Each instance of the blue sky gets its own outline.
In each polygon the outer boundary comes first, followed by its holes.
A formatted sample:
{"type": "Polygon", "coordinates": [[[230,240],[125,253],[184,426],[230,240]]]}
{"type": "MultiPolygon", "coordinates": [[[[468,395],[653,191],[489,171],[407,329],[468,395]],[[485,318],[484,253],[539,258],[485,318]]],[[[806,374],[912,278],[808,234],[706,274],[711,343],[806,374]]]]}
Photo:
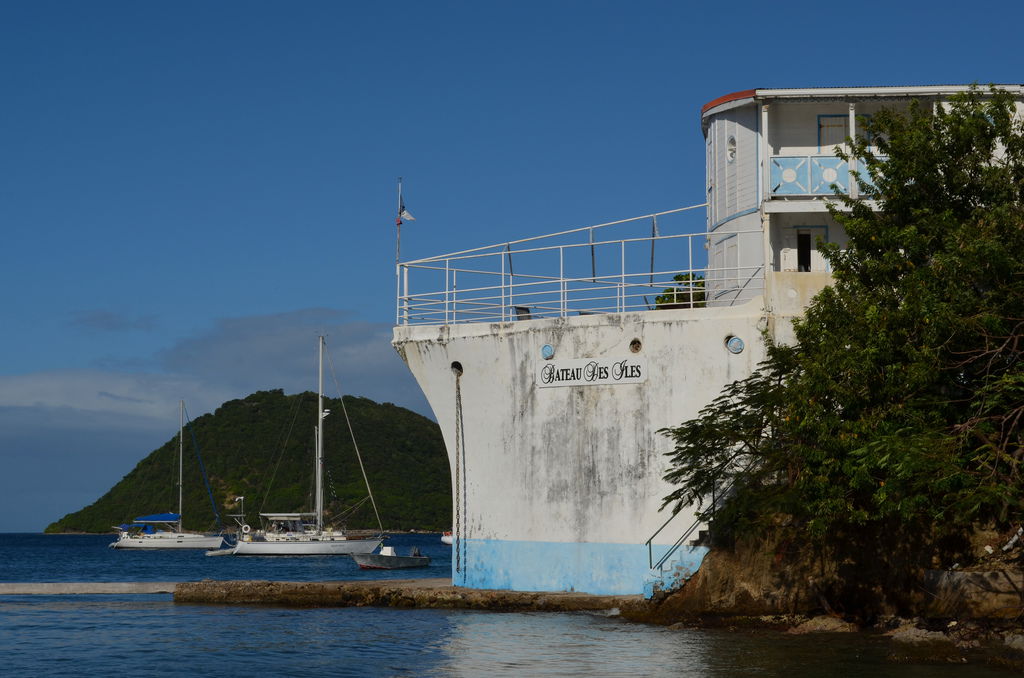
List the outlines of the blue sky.
{"type": "Polygon", "coordinates": [[[316,335],[326,331],[343,391],[432,413],[389,343],[394,315],[394,222],[396,177],[404,176],[406,206],[417,219],[403,229],[403,256],[418,257],[701,203],[705,162],[698,118],[701,105],[721,95],[748,88],[920,84],[1023,81],[1018,31],[1024,11],[1010,3],[721,3],[558,1],[476,2],[2,2],[0,6],[0,454],[0,531],[33,531],[91,502],[177,431],[177,401],[183,397],[193,417],[259,389],[311,390],[316,335]]]}

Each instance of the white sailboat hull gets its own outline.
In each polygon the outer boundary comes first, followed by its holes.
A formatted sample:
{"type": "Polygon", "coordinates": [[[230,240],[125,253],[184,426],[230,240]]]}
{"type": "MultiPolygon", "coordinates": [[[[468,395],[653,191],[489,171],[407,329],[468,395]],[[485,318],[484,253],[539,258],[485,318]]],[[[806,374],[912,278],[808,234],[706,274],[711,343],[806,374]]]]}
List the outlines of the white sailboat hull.
{"type": "Polygon", "coordinates": [[[292,540],[257,541],[239,541],[232,551],[234,555],[269,556],[333,555],[346,555],[371,553],[383,542],[379,537],[370,539],[351,539],[313,540],[300,539],[292,540]]]}
{"type": "Polygon", "coordinates": [[[323,384],[324,336],[320,336],[318,344],[319,350],[316,443],[316,452],[314,465],[315,481],[315,513],[260,513],[261,518],[270,523],[264,530],[251,532],[249,525],[244,524],[244,509],[241,516],[235,516],[242,528],[242,534],[233,548],[222,551],[207,552],[207,555],[272,556],[318,556],[364,554],[372,553],[383,541],[383,535],[367,536],[374,533],[367,530],[349,531],[325,528],[323,486],[323,447],[324,439],[323,422],[329,411],[324,409],[323,384]]]}
{"type": "Polygon", "coordinates": [[[109,544],[109,548],[120,549],[155,550],[172,549],[219,549],[223,544],[223,536],[182,531],[183,448],[185,417],[184,400],[179,402],[178,464],[178,510],[176,514],[168,513],[137,517],[132,524],[119,526],[118,540],[109,544]]]}
{"type": "Polygon", "coordinates": [[[131,536],[122,535],[118,540],[110,544],[110,548],[121,549],[213,549],[220,548],[224,539],[219,535],[207,535],[195,533],[184,533],[162,532],[161,533],[131,536]]]}

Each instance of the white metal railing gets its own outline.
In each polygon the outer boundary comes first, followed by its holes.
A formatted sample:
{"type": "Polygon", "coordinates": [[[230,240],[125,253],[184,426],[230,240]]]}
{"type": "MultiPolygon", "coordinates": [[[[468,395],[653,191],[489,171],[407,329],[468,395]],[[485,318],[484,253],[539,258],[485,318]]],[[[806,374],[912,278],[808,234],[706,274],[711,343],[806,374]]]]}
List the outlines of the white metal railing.
{"type": "Polygon", "coordinates": [[[758,263],[709,269],[704,219],[693,219],[706,204],[683,208],[397,264],[398,288],[395,323],[444,325],[473,322],[501,322],[539,318],[672,308],[731,305],[760,294],[763,289],[762,238],[749,238],[747,258],[739,251],[731,261],[758,263]]]}

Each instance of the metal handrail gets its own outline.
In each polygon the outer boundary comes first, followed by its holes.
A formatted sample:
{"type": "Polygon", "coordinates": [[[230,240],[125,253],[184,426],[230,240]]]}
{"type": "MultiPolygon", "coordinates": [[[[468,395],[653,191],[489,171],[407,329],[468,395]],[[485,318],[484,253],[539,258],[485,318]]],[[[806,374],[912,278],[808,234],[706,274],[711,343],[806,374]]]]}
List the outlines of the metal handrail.
{"type": "MultiPolygon", "coordinates": [[[[701,524],[706,522],[703,518],[699,518],[671,545],[666,553],[654,564],[653,559],[653,541],[661,531],[679,515],[677,511],[645,542],[648,548],[649,562],[650,569],[660,569],[701,524]]],[[[727,498],[734,485],[735,479],[721,493],[713,492],[710,510],[712,514],[718,509],[722,501],[727,498]]]]}
{"type": "Polygon", "coordinates": [[[761,260],[740,264],[741,259],[728,266],[711,267],[690,257],[679,269],[639,270],[638,257],[626,258],[626,244],[655,242],[664,238],[706,238],[705,233],[684,236],[655,237],[606,242],[620,251],[609,272],[607,252],[602,253],[605,271],[598,275],[594,263],[582,271],[582,260],[567,261],[566,253],[573,248],[563,245],[530,251],[555,253],[550,262],[531,260],[516,274],[504,266],[508,254],[521,255],[518,251],[494,253],[480,256],[500,259],[501,267],[490,271],[487,266],[454,267],[451,260],[418,265],[400,264],[406,282],[399,291],[397,322],[401,324],[435,324],[440,307],[444,306],[444,323],[491,321],[500,322],[516,318],[511,309],[517,306],[538,307],[531,317],[564,316],[571,313],[618,312],[653,308],[650,297],[671,289],[695,291],[692,281],[703,280],[699,287],[705,294],[706,302],[699,305],[722,306],[745,302],[763,289],[764,266],[761,260]],[[434,290],[413,293],[408,284],[409,270],[432,271],[435,276],[434,290]],[[677,274],[688,274],[690,281],[674,280],[677,274]],[[543,266],[558,267],[557,271],[545,272],[543,266]],[[557,307],[545,301],[557,299],[557,307]],[[600,302],[615,300],[611,306],[600,302]]]}
{"type": "MultiPolygon", "coordinates": [[[[577,233],[588,232],[599,229],[643,220],[652,219],[662,216],[679,213],[701,208],[707,207],[708,203],[700,204],[624,219],[588,226],[571,229],[554,233],[537,236],[459,251],[452,253],[405,262],[405,265],[415,265],[422,262],[435,261],[454,258],[473,253],[482,253],[493,248],[508,248],[512,245],[577,233]]],[[[505,254],[503,249],[496,254],[505,254]]],[[[518,252],[527,250],[516,250],[518,252]]],[[[588,241],[587,245],[592,244],[588,241]]]]}
{"type": "Polygon", "coordinates": [[[679,227],[693,224],[686,216],[682,223],[670,216],[707,206],[703,204],[616,221],[405,262],[397,263],[396,323],[401,325],[476,322],[501,322],[578,314],[598,314],[680,307],[656,303],[652,298],[672,290],[695,287],[673,279],[685,273],[691,281],[701,280],[702,298],[690,307],[728,306],[752,300],[764,288],[763,235],[761,229],[709,234],[703,221],[700,230],[679,227]],[[713,266],[706,250],[725,234],[727,240],[740,235],[731,245],[727,260],[716,258],[713,266]],[[625,225],[632,229],[619,239],[594,237],[594,230],[625,225]],[[662,259],[672,261],[673,268],[655,267],[655,244],[662,259]],[[638,235],[637,229],[651,229],[638,235]],[[665,233],[667,227],[677,232],[665,233]]]}
{"type": "Polygon", "coordinates": [[[503,321],[509,317],[508,308],[515,306],[530,306],[536,314],[543,310],[551,311],[547,315],[563,316],[575,312],[596,312],[602,310],[623,311],[642,308],[646,310],[652,308],[651,297],[664,294],[667,289],[676,289],[685,294],[703,291],[708,301],[696,301],[692,306],[725,305],[740,301],[744,293],[754,294],[763,288],[762,275],[763,267],[759,264],[755,266],[733,267],[723,270],[731,275],[707,279],[714,269],[704,268],[682,270],[698,280],[704,275],[704,286],[681,283],[668,276],[676,271],[656,272],[662,278],[652,283],[647,279],[652,275],[649,271],[592,277],[561,277],[525,275],[518,276],[529,280],[522,282],[470,286],[442,291],[406,294],[401,300],[402,318],[413,324],[428,322],[434,311],[444,304],[460,304],[457,315],[450,320],[460,322],[472,307],[474,316],[489,310],[488,320],[503,321]],[[599,304],[604,301],[614,301],[614,308],[606,309],[599,304]],[[715,301],[725,296],[736,297],[725,303],[715,301]],[[558,306],[546,304],[545,300],[558,300],[558,306]]]}

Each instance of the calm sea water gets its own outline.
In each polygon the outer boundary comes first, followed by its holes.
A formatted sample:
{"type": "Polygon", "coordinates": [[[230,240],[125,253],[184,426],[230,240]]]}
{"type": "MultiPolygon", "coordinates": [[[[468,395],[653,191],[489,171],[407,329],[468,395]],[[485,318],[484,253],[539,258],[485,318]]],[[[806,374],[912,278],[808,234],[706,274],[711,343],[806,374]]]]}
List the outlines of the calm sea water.
{"type": "MultiPolygon", "coordinates": [[[[795,636],[767,632],[681,631],[628,623],[606,614],[516,613],[362,608],[301,609],[173,604],[169,595],[131,596],[0,596],[0,676],[171,675],[210,676],[568,676],[803,677],[836,676],[859,678],[950,676],[960,678],[1009,675],[981,665],[898,666],[887,662],[889,642],[863,635],[795,636]]],[[[320,580],[450,575],[450,548],[440,543],[438,535],[398,535],[389,542],[401,552],[416,544],[435,561],[429,569],[399,572],[361,571],[348,558],[207,558],[200,552],[124,552],[106,548],[112,537],[0,534],[0,581],[186,581],[204,579],[320,580]]]]}

